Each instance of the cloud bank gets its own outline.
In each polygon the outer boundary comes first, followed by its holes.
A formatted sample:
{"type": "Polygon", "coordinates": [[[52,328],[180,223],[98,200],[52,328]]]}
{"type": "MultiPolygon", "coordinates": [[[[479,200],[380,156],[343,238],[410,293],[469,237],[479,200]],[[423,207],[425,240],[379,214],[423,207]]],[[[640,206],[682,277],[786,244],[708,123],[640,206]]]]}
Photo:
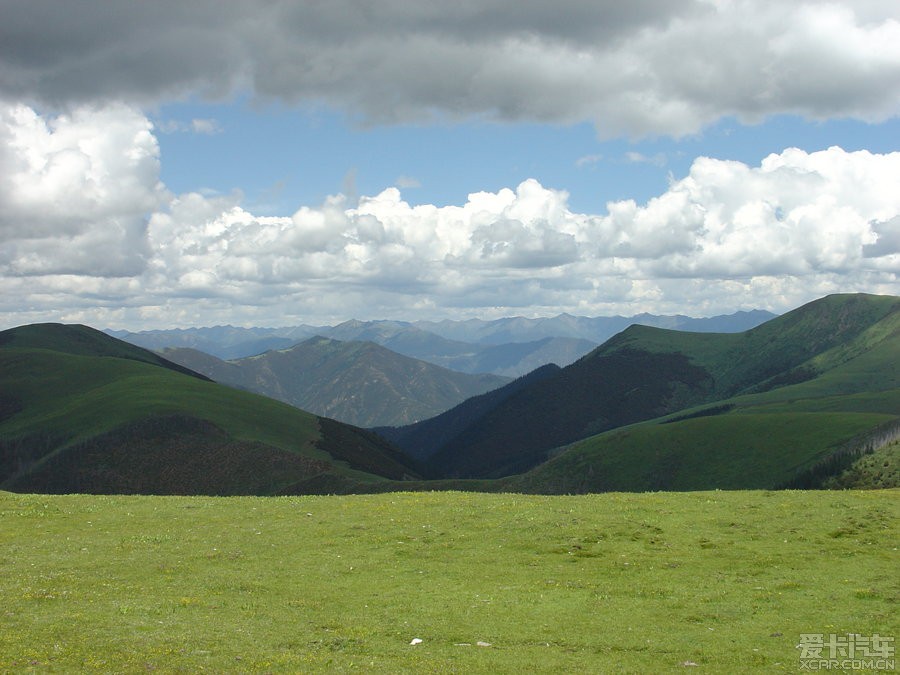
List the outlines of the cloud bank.
{"type": "Polygon", "coordinates": [[[561,0],[557,2],[486,0],[455,2],[354,1],[221,3],[215,0],[159,0],[111,5],[103,0],[83,0],[76,11],[61,11],[56,0],[0,1],[0,89],[8,98],[57,107],[114,100],[143,106],[194,93],[217,99],[248,91],[259,99],[327,105],[346,110],[372,123],[470,119],[567,123],[591,120],[601,136],[694,133],[725,115],[751,123],[780,112],[815,118],[851,117],[879,122],[900,112],[900,12],[894,0],[797,3],[778,0],[561,0]]]}
{"type": "Polygon", "coordinates": [[[159,181],[158,145],[148,118],[132,107],[119,104],[79,108],[64,116],[44,118],[25,105],[0,107],[0,165],[6,178],[0,191],[0,305],[8,325],[51,319],[130,328],[222,324],[276,325],[339,321],[348,318],[499,316],[513,314],[684,312],[700,315],[757,307],[781,311],[831,291],[896,292],[900,256],[900,153],[848,152],[838,147],[811,154],[794,148],[766,157],[759,166],[701,157],[663,193],[643,204],[628,200],[608,203],[605,214],[572,212],[567,193],[528,179],[513,188],[471,194],[461,206],[410,205],[395,186],[352,203],[341,194],[283,216],[257,216],[242,207],[239,196],[171,195],[159,181]]]}
{"type": "Polygon", "coordinates": [[[18,276],[41,276],[53,274],[123,277],[139,274],[150,254],[146,237],[147,214],[163,204],[164,190],[159,181],[159,148],[150,123],[139,111],[120,105],[96,109],[83,107],[70,114],[46,121],[25,105],[0,106],[0,235],[0,270],[18,276]]]}

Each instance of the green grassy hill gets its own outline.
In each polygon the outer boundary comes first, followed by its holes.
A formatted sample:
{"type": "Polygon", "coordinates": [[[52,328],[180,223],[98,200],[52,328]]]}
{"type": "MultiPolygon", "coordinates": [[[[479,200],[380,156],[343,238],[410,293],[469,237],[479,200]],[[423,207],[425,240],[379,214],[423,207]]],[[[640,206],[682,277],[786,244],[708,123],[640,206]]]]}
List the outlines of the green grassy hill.
{"type": "Polygon", "coordinates": [[[719,399],[754,390],[762,390],[811,378],[839,364],[842,357],[861,354],[887,339],[896,338],[896,318],[900,308],[900,297],[861,294],[838,294],[819,299],[743,333],[727,334],[699,334],[636,326],[624,331],[599,348],[598,356],[631,349],[657,354],[666,353],[683,354],[709,374],[712,385],[707,398],[719,399]],[[820,359],[808,362],[820,354],[820,359]]]}
{"type": "Polygon", "coordinates": [[[0,483],[1,488],[19,491],[64,492],[68,491],[200,494],[268,494],[281,491],[317,491],[319,486],[330,486],[329,491],[349,490],[359,482],[416,475],[402,455],[370,433],[315,416],[279,402],[216,384],[169,363],[156,355],[85,327],[31,326],[0,333],[0,483]]]}
{"type": "MultiPolygon", "coordinates": [[[[507,487],[529,491],[574,492],[613,490],[683,490],[721,488],[819,487],[868,452],[900,435],[900,313],[896,299],[874,298],[870,303],[853,297],[848,306],[831,297],[820,307],[814,306],[809,314],[774,320],[788,325],[764,326],[742,339],[759,345],[770,363],[777,354],[792,350],[798,356],[780,361],[781,374],[773,375],[748,359],[738,360],[739,370],[756,376],[736,375],[724,365],[728,359],[718,356],[722,391],[754,391],[669,416],[602,433],[577,443],[530,473],[510,480],[507,487]],[[843,342],[834,334],[815,348],[802,340],[801,335],[820,336],[828,330],[815,330],[830,310],[835,310],[836,332],[844,331],[843,342]],[[861,310],[870,324],[860,331],[854,310],[861,310]],[[766,378],[757,386],[747,384],[760,377],[766,378]],[[798,359],[811,353],[816,354],[803,362],[798,359]]],[[[884,451],[890,464],[900,448],[894,445],[884,451]]]]}
{"type": "Polygon", "coordinates": [[[203,379],[209,379],[196,372],[170,361],[155,353],[115,338],[87,326],[50,323],[46,324],[32,324],[0,332],[0,349],[13,348],[40,349],[81,356],[112,357],[152,364],[203,379]]]}
{"type": "MultiPolygon", "coordinates": [[[[555,449],[604,432],[700,406],[714,405],[741,395],[767,395],[754,405],[799,399],[818,399],[876,392],[872,406],[887,398],[888,408],[876,410],[867,404],[850,411],[843,410],[844,401],[831,401],[833,412],[873,413],[884,417],[860,419],[843,430],[851,435],[887,421],[900,412],[884,392],[900,386],[898,367],[900,351],[900,298],[858,294],[829,296],[740,334],[689,333],[642,326],[630,327],[576,363],[513,395],[443,445],[431,458],[427,467],[431,475],[453,477],[497,477],[531,469],[544,461],[555,449]]],[[[843,431],[831,437],[835,444],[849,440],[843,431]]],[[[774,412],[794,413],[800,410],[792,402],[789,408],[774,412]]],[[[736,420],[737,410],[725,419],[749,425],[747,420],[736,420]]],[[[642,490],[649,482],[626,483],[642,490]]],[[[648,437],[649,448],[657,441],[648,437]]],[[[723,445],[727,456],[730,445],[723,445]]]]}

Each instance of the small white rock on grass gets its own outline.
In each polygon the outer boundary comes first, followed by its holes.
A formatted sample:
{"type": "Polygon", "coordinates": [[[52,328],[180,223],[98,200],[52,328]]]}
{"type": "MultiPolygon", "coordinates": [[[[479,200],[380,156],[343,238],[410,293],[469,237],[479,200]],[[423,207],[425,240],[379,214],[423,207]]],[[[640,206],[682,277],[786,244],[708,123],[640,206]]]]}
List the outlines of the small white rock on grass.
{"type": "MultiPolygon", "coordinates": [[[[492,643],[487,642],[483,641],[479,641],[474,644],[479,647],[491,647],[492,643]]],[[[413,638],[409,644],[413,646],[420,644],[424,641],[419,638],[413,638]]],[[[472,646],[472,643],[454,643],[454,646],[472,646]]]]}
{"type": "MultiPolygon", "coordinates": [[[[475,646],[482,647],[491,647],[492,643],[487,642],[483,641],[478,641],[475,646]]],[[[454,643],[454,646],[472,646],[472,643],[454,643]]]]}

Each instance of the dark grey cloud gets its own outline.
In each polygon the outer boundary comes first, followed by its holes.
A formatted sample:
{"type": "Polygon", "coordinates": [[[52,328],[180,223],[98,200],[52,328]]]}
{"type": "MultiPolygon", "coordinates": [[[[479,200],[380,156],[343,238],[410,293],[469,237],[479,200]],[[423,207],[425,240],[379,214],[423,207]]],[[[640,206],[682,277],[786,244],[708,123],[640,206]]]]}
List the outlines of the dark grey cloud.
{"type": "Polygon", "coordinates": [[[402,2],[398,0],[225,3],[211,0],[139,2],[0,0],[0,96],[56,106],[114,99],[144,106],[191,93],[215,98],[246,90],[263,99],[318,103],[344,108],[366,121],[388,123],[466,117],[557,122],[594,121],[600,134],[690,133],[726,114],[752,121],[773,113],[790,112],[817,118],[848,115],[876,121],[900,112],[900,10],[894,0],[801,4],[763,0],[714,3],[709,0],[537,1],[486,0],[402,2]]]}
{"type": "Polygon", "coordinates": [[[872,229],[876,237],[876,241],[863,247],[865,257],[875,258],[883,256],[893,256],[900,259],[900,214],[884,222],[872,222],[872,229]]]}
{"type": "Polygon", "coordinates": [[[36,98],[52,102],[89,100],[100,97],[154,99],[197,88],[211,92],[226,92],[246,79],[264,94],[294,99],[329,92],[326,82],[337,88],[370,74],[373,67],[384,66],[383,76],[394,76],[392,63],[405,60],[432,44],[451,50],[463,63],[511,36],[534,36],[581,45],[615,41],[643,27],[664,23],[672,13],[690,6],[694,0],[637,0],[627,3],[544,2],[468,1],[455,3],[378,1],[281,2],[225,3],[214,0],[109,3],[104,0],[86,0],[63,6],[56,0],[3,0],[0,30],[1,86],[8,94],[36,98]]]}

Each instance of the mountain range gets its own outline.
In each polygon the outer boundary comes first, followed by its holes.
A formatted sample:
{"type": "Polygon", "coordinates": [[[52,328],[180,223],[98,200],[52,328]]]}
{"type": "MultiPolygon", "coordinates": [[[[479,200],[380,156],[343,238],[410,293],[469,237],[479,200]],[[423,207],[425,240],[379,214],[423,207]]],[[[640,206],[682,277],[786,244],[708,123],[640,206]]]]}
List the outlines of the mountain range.
{"type": "Polygon", "coordinates": [[[656,315],[645,313],[630,316],[586,317],[563,314],[553,317],[539,318],[512,317],[486,321],[477,319],[466,320],[420,321],[413,323],[416,327],[453,340],[496,345],[513,342],[524,342],[540,340],[549,337],[566,337],[583,339],[596,343],[601,343],[633,324],[697,332],[738,332],[752,328],[774,317],[772,313],[762,310],[751,310],[704,318],[695,318],[682,315],[656,315]]]}
{"type": "Polygon", "coordinates": [[[278,329],[219,327],[123,334],[122,338],[164,354],[168,359],[225,384],[280,400],[305,410],[351,424],[366,427],[404,425],[433,417],[466,400],[548,364],[567,366],[596,347],[596,343],[578,335],[598,335],[634,320],[671,325],[691,325],[701,329],[735,330],[771,315],[758,311],[701,319],[678,316],[654,316],[589,318],[566,315],[545,319],[510,318],[491,321],[442,322],[431,326],[437,330],[460,332],[483,343],[457,341],[426,330],[406,321],[347,321],[332,327],[302,326],[278,329]],[[224,360],[216,353],[240,353],[243,349],[254,350],[254,355],[224,360]],[[498,339],[536,337],[534,341],[494,344],[498,339]],[[329,336],[318,335],[295,342],[298,337],[314,329],[329,336]]]}
{"type": "MultiPolygon", "coordinates": [[[[514,382],[477,407],[468,401],[436,418],[398,429],[383,429],[379,432],[424,463],[430,477],[496,478],[532,469],[572,443],[615,429],[700,406],[707,411],[690,419],[720,417],[690,424],[711,427],[724,423],[776,421],[762,416],[748,417],[743,413],[770,405],[796,422],[802,409],[804,426],[815,418],[805,413],[836,411],[841,419],[860,422],[860,434],[870,422],[891,424],[900,414],[898,365],[900,361],[900,299],[889,296],[840,295],[827,297],[739,334],[695,333],[633,325],[575,363],[527,383],[514,382]],[[803,404],[785,405],[792,397],[803,398],[803,404]],[[430,444],[423,437],[441,440],[430,444]]],[[[826,448],[847,441],[839,424],[826,448]]],[[[657,434],[671,434],[683,426],[672,424],[657,434]]],[[[662,448],[657,437],[647,447],[662,448]]],[[[824,417],[819,420],[822,429],[829,428],[824,417]]],[[[573,456],[566,450],[557,461],[573,456]]]]}
{"type": "Polygon", "coordinates": [[[404,356],[372,342],[341,341],[323,337],[313,337],[284,350],[272,350],[256,356],[225,361],[196,350],[183,348],[163,350],[163,355],[168,359],[221,383],[268,396],[314,413],[359,426],[401,425],[432,417],[471,397],[501,386],[509,379],[489,374],[467,374],[449,370],[424,361],[404,356]]]}
{"type": "Polygon", "coordinates": [[[306,412],[272,399],[221,385],[153,353],[84,326],[34,325],[0,332],[0,489],[45,492],[128,492],[202,494],[284,494],[432,489],[466,489],[558,493],[628,490],[764,489],[854,484],[847,476],[876,475],[870,458],[894,467],[900,434],[900,297],[852,294],[828,296],[739,333],[702,333],[632,325],[567,367],[546,365],[499,388],[471,398],[436,417],[410,425],[368,431],[306,412]]]}
{"type": "Polygon", "coordinates": [[[318,326],[304,325],[280,328],[242,328],[230,326],[133,332],[123,331],[106,331],[112,335],[136,345],[158,351],[170,348],[191,348],[225,360],[232,360],[256,355],[268,350],[283,350],[314,336],[328,337],[336,340],[373,342],[400,354],[466,373],[490,373],[515,378],[549,362],[564,366],[573,362],[618,332],[635,323],[646,325],[704,332],[735,332],[748,329],[772,318],[773,314],[760,310],[704,318],[642,314],[631,317],[578,317],[564,314],[548,318],[511,317],[489,321],[477,320],[429,322],[365,321],[350,320],[334,326],[318,326]]]}

